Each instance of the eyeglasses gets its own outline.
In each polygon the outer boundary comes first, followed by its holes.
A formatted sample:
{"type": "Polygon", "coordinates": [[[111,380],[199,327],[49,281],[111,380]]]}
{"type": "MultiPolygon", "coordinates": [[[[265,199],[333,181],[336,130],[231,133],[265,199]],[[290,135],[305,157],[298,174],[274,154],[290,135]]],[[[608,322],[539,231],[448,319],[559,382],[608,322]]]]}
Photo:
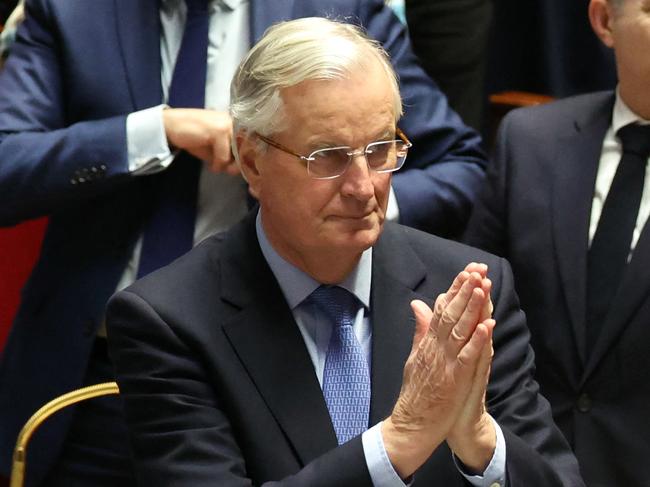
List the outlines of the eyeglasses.
{"type": "Polygon", "coordinates": [[[363,149],[355,150],[347,146],[341,146],[322,149],[314,151],[307,156],[300,155],[275,141],[258,133],[259,139],[273,147],[298,158],[306,165],[309,176],[315,179],[334,179],[344,174],[352,161],[353,157],[363,155],[369,168],[378,173],[389,173],[399,170],[403,165],[406,159],[408,150],[413,145],[400,129],[396,127],[396,135],[400,138],[395,140],[378,141],[370,143],[363,149]]]}

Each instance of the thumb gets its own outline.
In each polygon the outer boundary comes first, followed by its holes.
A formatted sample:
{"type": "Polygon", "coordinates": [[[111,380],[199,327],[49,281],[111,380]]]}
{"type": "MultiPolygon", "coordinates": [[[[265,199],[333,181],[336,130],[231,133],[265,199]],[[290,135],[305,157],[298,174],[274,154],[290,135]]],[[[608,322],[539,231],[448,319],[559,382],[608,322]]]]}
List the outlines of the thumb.
{"type": "Polygon", "coordinates": [[[413,300],[410,304],[415,317],[415,330],[411,354],[418,348],[419,344],[429,329],[431,321],[433,316],[433,312],[427,304],[420,300],[413,300]]]}

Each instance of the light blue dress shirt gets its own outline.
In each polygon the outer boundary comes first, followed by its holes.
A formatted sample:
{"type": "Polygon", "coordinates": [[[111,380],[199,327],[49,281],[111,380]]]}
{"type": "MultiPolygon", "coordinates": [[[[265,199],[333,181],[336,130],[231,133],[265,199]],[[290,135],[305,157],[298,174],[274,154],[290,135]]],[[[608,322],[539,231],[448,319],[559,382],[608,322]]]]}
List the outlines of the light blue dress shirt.
{"type": "MultiPolygon", "coordinates": [[[[267,239],[261,224],[261,214],[257,213],[256,230],[261,250],[274,275],[293,314],[314,367],[321,388],[328,345],[332,331],[332,324],[318,308],[305,300],[321,284],[299,269],[289,263],[278,254],[267,239]]],[[[355,295],[360,302],[353,329],[371,369],[372,328],[369,317],[372,265],[372,247],[362,253],[358,264],[353,270],[339,285],[355,295]]],[[[373,484],[377,487],[401,487],[405,485],[392,466],[385,449],[381,432],[381,422],[362,434],[362,441],[365,458],[373,484]]],[[[498,424],[494,422],[497,433],[497,444],[494,455],[483,476],[474,476],[465,474],[460,464],[453,458],[459,471],[472,485],[479,487],[505,486],[505,440],[498,424]]]]}

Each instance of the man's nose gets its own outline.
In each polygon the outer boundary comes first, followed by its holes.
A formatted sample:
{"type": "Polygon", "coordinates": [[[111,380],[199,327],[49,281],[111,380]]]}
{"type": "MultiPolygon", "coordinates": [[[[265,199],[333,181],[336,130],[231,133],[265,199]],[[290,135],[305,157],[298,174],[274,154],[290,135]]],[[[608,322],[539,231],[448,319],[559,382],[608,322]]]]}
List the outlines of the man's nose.
{"type": "Polygon", "coordinates": [[[344,179],[342,187],[342,191],[344,195],[353,197],[360,200],[366,200],[374,195],[374,189],[371,176],[372,171],[369,166],[364,151],[358,151],[350,155],[352,159],[348,168],[342,176],[344,179]]]}

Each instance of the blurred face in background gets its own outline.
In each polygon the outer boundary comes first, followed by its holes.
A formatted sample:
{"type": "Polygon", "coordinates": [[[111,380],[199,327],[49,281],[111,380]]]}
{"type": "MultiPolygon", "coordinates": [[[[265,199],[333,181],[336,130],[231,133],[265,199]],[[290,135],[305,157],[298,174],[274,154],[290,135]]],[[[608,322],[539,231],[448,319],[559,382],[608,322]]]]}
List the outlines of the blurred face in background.
{"type": "Polygon", "coordinates": [[[590,21],[595,32],[605,45],[614,49],[621,97],[634,112],[646,119],[650,119],[650,0],[591,0],[589,7],[590,21]]]}

